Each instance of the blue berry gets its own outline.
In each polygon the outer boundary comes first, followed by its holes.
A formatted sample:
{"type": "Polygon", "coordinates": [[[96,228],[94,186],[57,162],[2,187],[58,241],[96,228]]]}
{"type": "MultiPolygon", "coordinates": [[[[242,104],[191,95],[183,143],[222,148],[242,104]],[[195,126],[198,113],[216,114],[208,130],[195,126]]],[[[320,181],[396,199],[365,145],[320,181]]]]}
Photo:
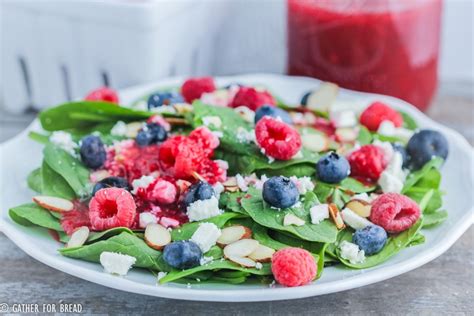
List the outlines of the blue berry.
{"type": "Polygon", "coordinates": [[[293,206],[298,200],[299,196],[299,192],[294,182],[289,179],[289,178],[281,176],[274,176],[267,180],[263,185],[263,192],[262,196],[265,201],[272,206],[278,208],[287,208],[293,206]]]}
{"type": "Polygon", "coordinates": [[[202,252],[198,245],[191,241],[176,241],[169,244],[164,248],[163,253],[163,258],[166,263],[171,266],[177,269],[183,270],[184,269],[189,269],[200,265],[200,260],[202,256],[202,252]]]}
{"type": "Polygon", "coordinates": [[[104,145],[100,138],[100,137],[94,135],[85,136],[81,141],[80,156],[83,163],[88,167],[93,169],[97,169],[101,167],[104,163],[106,159],[106,150],[104,145]]]}
{"type": "Polygon", "coordinates": [[[363,249],[366,255],[372,255],[377,253],[381,251],[385,244],[387,240],[387,234],[385,230],[381,227],[376,225],[370,225],[362,229],[357,230],[353,235],[352,239],[353,243],[357,244],[362,251],[363,249]]]}
{"type": "Polygon", "coordinates": [[[410,165],[414,170],[418,170],[422,167],[434,157],[439,157],[446,159],[448,155],[449,149],[448,143],[445,137],[440,133],[436,131],[432,130],[425,129],[418,132],[413,135],[408,142],[406,150],[410,158],[410,165]]]}
{"type": "Polygon", "coordinates": [[[119,188],[123,188],[129,191],[131,190],[131,188],[128,182],[125,178],[119,177],[107,177],[97,182],[94,186],[92,192],[92,196],[94,196],[96,192],[100,190],[100,189],[114,187],[119,188]]]}
{"type": "Polygon", "coordinates": [[[255,124],[262,118],[265,116],[269,116],[275,118],[281,118],[282,121],[286,123],[291,125],[292,121],[290,115],[284,110],[274,106],[270,105],[264,105],[257,109],[257,110],[255,114],[255,124]]]}
{"type": "Polygon", "coordinates": [[[350,173],[350,167],[349,163],[345,157],[339,155],[334,152],[331,152],[320,158],[316,165],[316,172],[318,179],[324,182],[329,183],[338,183],[347,177],[350,173]]]}
{"type": "Polygon", "coordinates": [[[148,109],[156,108],[165,105],[170,105],[184,102],[184,100],[180,93],[173,92],[158,92],[149,96],[147,103],[148,109]]]}
{"type": "Polygon", "coordinates": [[[407,152],[405,148],[402,144],[398,143],[392,143],[392,145],[393,149],[401,154],[403,159],[403,165],[401,165],[405,168],[408,167],[408,163],[409,161],[407,152]]]}
{"type": "Polygon", "coordinates": [[[300,103],[303,107],[307,106],[307,102],[310,95],[311,95],[312,91],[308,91],[310,92],[306,92],[301,99],[300,103]]]}
{"type": "Polygon", "coordinates": [[[195,202],[199,200],[206,200],[211,198],[216,195],[215,194],[214,188],[208,183],[203,181],[198,181],[200,182],[195,183],[189,187],[183,201],[186,207],[195,202]]]}
{"type": "Polygon", "coordinates": [[[160,125],[156,123],[147,123],[144,128],[139,131],[136,138],[136,143],[140,146],[147,146],[156,143],[162,142],[167,139],[168,134],[166,130],[160,125]]]}

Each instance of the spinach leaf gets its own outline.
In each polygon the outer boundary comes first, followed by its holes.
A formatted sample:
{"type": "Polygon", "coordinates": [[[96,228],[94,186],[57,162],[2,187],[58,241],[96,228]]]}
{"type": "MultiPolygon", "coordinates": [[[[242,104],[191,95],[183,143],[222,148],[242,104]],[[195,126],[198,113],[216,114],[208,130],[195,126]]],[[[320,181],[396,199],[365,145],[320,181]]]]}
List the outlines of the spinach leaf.
{"type": "Polygon", "coordinates": [[[27,184],[30,189],[36,192],[41,193],[43,189],[42,186],[42,173],[41,168],[36,168],[38,169],[35,169],[31,172],[30,173],[27,178],[27,184]]]}
{"type": "Polygon", "coordinates": [[[100,240],[108,239],[113,236],[118,235],[122,233],[128,233],[134,235],[133,231],[126,227],[116,227],[100,232],[90,232],[89,236],[86,243],[89,244],[96,242],[100,240]]]}
{"type": "Polygon", "coordinates": [[[407,113],[403,111],[397,111],[402,115],[403,119],[403,127],[408,128],[406,129],[414,130],[418,128],[418,125],[414,119],[407,113]]]}
{"type": "Polygon", "coordinates": [[[63,231],[63,230],[58,219],[51,215],[50,212],[44,209],[33,203],[25,204],[10,209],[9,214],[10,218],[17,223],[24,226],[34,226],[34,225],[58,231],[63,231]]]}
{"type": "Polygon", "coordinates": [[[441,223],[442,222],[447,219],[448,215],[447,211],[445,210],[440,210],[432,213],[424,214],[423,215],[423,228],[430,227],[434,226],[441,223]]]}
{"type": "Polygon", "coordinates": [[[360,193],[371,192],[375,190],[377,186],[371,185],[366,185],[359,181],[353,178],[349,177],[348,177],[343,180],[342,180],[338,186],[338,187],[344,191],[349,191],[353,193],[360,193]]]}
{"type": "Polygon", "coordinates": [[[78,101],[80,102],[70,102],[45,110],[38,115],[43,128],[48,131],[52,131],[76,128],[81,128],[105,122],[114,122],[119,120],[126,121],[145,119],[153,114],[150,112],[140,111],[120,106],[107,102],[78,101]]]}
{"type": "MultiPolygon", "coordinates": [[[[410,247],[419,245],[424,243],[425,241],[425,236],[419,232],[413,237],[413,238],[410,242],[407,247],[410,247]]],[[[423,223],[423,227],[425,226],[423,223]]]]}
{"type": "Polygon", "coordinates": [[[73,157],[63,150],[48,143],[43,150],[44,160],[48,166],[63,178],[70,186],[73,189],[77,196],[83,196],[89,193],[87,187],[89,183],[89,170],[77,159],[73,157]]]}
{"type": "MultiPolygon", "coordinates": [[[[431,188],[438,188],[439,183],[436,176],[430,175],[430,171],[434,168],[439,169],[443,163],[443,158],[436,157],[431,160],[424,165],[421,169],[411,173],[408,175],[403,188],[402,193],[406,192],[412,187],[416,185],[423,177],[427,176],[431,183],[431,188]]],[[[428,185],[426,181],[421,183],[426,187],[428,185]]]]}
{"type": "Polygon", "coordinates": [[[243,216],[241,214],[230,212],[226,212],[222,214],[214,217],[213,217],[200,221],[187,223],[182,226],[178,228],[173,229],[171,233],[172,239],[173,241],[182,240],[186,240],[190,239],[201,223],[205,222],[209,223],[213,223],[220,228],[224,226],[229,220],[243,216]]]}
{"type": "Polygon", "coordinates": [[[46,144],[49,143],[49,135],[46,135],[42,134],[32,131],[30,131],[28,135],[30,139],[31,139],[37,142],[42,144],[46,144]]]}
{"type": "Polygon", "coordinates": [[[365,126],[359,125],[359,132],[357,140],[361,146],[364,145],[370,144],[372,141],[372,135],[368,129],[365,126]]]}
{"type": "Polygon", "coordinates": [[[94,262],[100,262],[100,254],[105,251],[110,252],[115,252],[132,256],[136,258],[135,267],[145,268],[162,271],[170,271],[170,267],[163,261],[161,252],[151,248],[141,239],[127,232],[123,232],[118,235],[112,237],[106,240],[99,241],[91,244],[73,248],[63,248],[58,250],[64,256],[77,259],[94,262]]]}
{"type": "Polygon", "coordinates": [[[280,210],[273,209],[263,200],[261,191],[254,188],[250,188],[245,196],[241,200],[241,205],[249,216],[256,222],[262,226],[281,231],[285,231],[305,240],[319,242],[335,242],[338,231],[334,224],[329,220],[325,220],[318,224],[312,224],[310,218],[309,209],[313,206],[319,203],[318,199],[314,193],[308,192],[305,197],[304,205],[297,205],[291,208],[280,210]],[[283,226],[283,220],[286,213],[291,213],[307,222],[302,226],[283,226]]]}
{"type": "Polygon", "coordinates": [[[422,210],[424,214],[432,213],[439,209],[442,205],[442,193],[438,190],[425,188],[413,187],[406,192],[404,194],[412,199],[416,202],[421,206],[423,206],[422,210]]]}
{"type": "Polygon", "coordinates": [[[75,199],[76,195],[74,191],[64,178],[56,172],[44,161],[43,161],[41,169],[42,183],[42,194],[52,196],[60,197],[69,200],[75,199]]]}
{"type": "MultiPolygon", "coordinates": [[[[339,247],[335,249],[335,252],[341,262],[345,265],[352,268],[357,269],[363,269],[373,267],[380,264],[384,262],[396,254],[404,248],[407,247],[419,231],[421,229],[423,221],[419,219],[419,221],[406,231],[402,232],[397,235],[390,236],[387,241],[384,247],[379,253],[369,256],[367,256],[364,262],[354,264],[345,259],[343,259],[340,255],[339,247]]],[[[339,242],[345,240],[351,242],[352,240],[352,230],[347,229],[339,233],[339,242]]]]}
{"type": "Polygon", "coordinates": [[[245,210],[243,210],[241,204],[240,206],[240,202],[241,198],[245,195],[245,192],[241,192],[239,191],[237,192],[225,192],[220,195],[219,201],[219,205],[221,209],[224,209],[233,212],[237,213],[246,214],[245,210]]]}

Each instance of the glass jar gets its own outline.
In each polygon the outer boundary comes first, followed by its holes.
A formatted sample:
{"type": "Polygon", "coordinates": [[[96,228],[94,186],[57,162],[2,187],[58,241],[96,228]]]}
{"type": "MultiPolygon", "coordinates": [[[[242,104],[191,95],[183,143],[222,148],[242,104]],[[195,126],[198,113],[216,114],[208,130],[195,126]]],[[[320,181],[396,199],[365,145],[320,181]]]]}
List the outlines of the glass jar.
{"type": "Polygon", "coordinates": [[[442,0],[287,0],[288,8],[288,74],[310,76],[326,81],[334,82],[345,88],[391,95],[406,100],[421,109],[426,110],[435,92],[437,84],[437,69],[439,50],[440,27],[442,0]]]}

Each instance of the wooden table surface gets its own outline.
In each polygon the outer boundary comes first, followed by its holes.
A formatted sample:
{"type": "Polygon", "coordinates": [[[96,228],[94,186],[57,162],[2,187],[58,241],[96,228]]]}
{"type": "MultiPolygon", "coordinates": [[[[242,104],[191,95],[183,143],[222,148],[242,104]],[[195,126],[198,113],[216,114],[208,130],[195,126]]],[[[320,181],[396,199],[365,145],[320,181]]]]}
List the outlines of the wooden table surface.
{"type": "MultiPolygon", "coordinates": [[[[0,233],[0,304],[29,303],[47,304],[60,302],[82,304],[84,314],[102,314],[217,315],[223,314],[230,315],[298,315],[315,314],[328,315],[357,314],[361,315],[376,314],[423,314],[472,315],[474,308],[474,230],[472,226],[455,244],[451,249],[435,260],[415,270],[382,282],[349,291],[298,300],[255,303],[214,303],[170,300],[133,294],[108,288],[85,281],[55,270],[32,259],[0,233]]],[[[474,104],[471,85],[461,89],[454,85],[442,88],[428,114],[436,120],[459,131],[473,144],[474,138],[473,118],[474,104]]],[[[23,129],[33,117],[32,114],[17,116],[0,113],[0,142],[8,139],[23,129]]]]}

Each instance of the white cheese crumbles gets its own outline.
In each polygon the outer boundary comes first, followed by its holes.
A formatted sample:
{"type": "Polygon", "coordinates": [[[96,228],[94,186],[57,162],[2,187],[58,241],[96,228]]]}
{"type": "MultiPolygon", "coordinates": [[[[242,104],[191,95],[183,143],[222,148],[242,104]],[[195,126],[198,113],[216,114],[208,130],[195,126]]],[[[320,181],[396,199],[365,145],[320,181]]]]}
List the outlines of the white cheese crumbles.
{"type": "Polygon", "coordinates": [[[339,110],[335,111],[331,111],[330,114],[330,118],[331,122],[336,126],[334,127],[338,128],[353,127],[357,125],[358,121],[355,112],[350,110],[339,110]]]}
{"type": "Polygon", "coordinates": [[[384,120],[379,126],[377,133],[378,133],[385,136],[393,137],[393,136],[401,139],[405,141],[407,141],[413,136],[414,132],[408,129],[402,127],[398,127],[398,129],[394,124],[394,123],[388,120],[384,120]]]}
{"type": "Polygon", "coordinates": [[[157,278],[157,282],[158,282],[167,275],[167,272],[159,271],[161,272],[158,272],[157,278]]]}
{"type": "Polygon", "coordinates": [[[111,135],[116,136],[126,136],[127,132],[127,125],[125,122],[121,121],[117,121],[117,122],[112,128],[110,132],[111,135]]]}
{"type": "Polygon", "coordinates": [[[262,263],[258,262],[256,262],[255,267],[255,269],[260,270],[264,267],[263,266],[262,263]]]}
{"type": "Polygon", "coordinates": [[[112,274],[121,276],[125,276],[136,261],[135,257],[123,254],[112,252],[102,252],[100,255],[100,263],[104,268],[105,272],[112,274]]]}
{"type": "Polygon", "coordinates": [[[245,121],[252,123],[254,123],[255,117],[255,112],[246,106],[239,106],[235,108],[234,107],[234,111],[238,113],[245,121]]]}
{"type": "Polygon", "coordinates": [[[212,217],[219,215],[223,213],[223,211],[219,209],[219,202],[216,197],[212,197],[209,199],[203,200],[199,200],[192,203],[187,207],[187,215],[190,222],[203,220],[212,217]]]}
{"type": "Polygon", "coordinates": [[[155,177],[149,175],[145,175],[140,178],[132,181],[132,186],[133,188],[131,192],[132,194],[136,195],[139,189],[142,188],[147,188],[151,183],[155,181],[155,177]]]}
{"type": "Polygon", "coordinates": [[[312,224],[318,224],[324,220],[329,218],[329,205],[327,204],[318,204],[310,208],[310,215],[312,224]]]}
{"type": "Polygon", "coordinates": [[[215,128],[219,129],[222,125],[222,120],[217,116],[204,116],[206,117],[202,117],[202,119],[203,125],[204,125],[210,128],[215,128]]]}
{"type": "MultiPolygon", "coordinates": [[[[200,260],[200,264],[201,266],[204,265],[211,263],[214,259],[213,257],[209,256],[203,256],[200,260]]],[[[224,258],[222,258],[221,260],[222,262],[224,258]]]]}
{"type": "Polygon", "coordinates": [[[406,174],[402,167],[403,163],[403,159],[402,155],[398,151],[394,151],[387,167],[382,173],[379,178],[378,183],[384,193],[388,193],[390,192],[395,193],[399,193],[402,191],[406,174]]]}
{"type": "Polygon", "coordinates": [[[246,130],[246,129],[242,127],[238,127],[235,135],[239,143],[248,143],[255,142],[256,140],[255,131],[253,130],[246,130]]]}
{"type": "Polygon", "coordinates": [[[49,138],[50,142],[59,147],[71,155],[75,157],[77,156],[76,149],[79,147],[78,144],[73,141],[71,134],[63,131],[54,131],[50,136],[49,138]]]}
{"type": "Polygon", "coordinates": [[[302,177],[299,178],[295,176],[291,176],[290,179],[296,186],[300,195],[303,195],[310,191],[312,191],[315,187],[314,183],[312,182],[310,177],[306,176],[302,177]]]}
{"type": "Polygon", "coordinates": [[[139,227],[142,228],[146,228],[149,224],[153,224],[158,222],[158,219],[153,213],[149,212],[144,212],[139,214],[139,227]]]}
{"type": "Polygon", "coordinates": [[[339,245],[340,254],[342,258],[348,260],[350,263],[355,264],[365,261],[365,254],[364,250],[360,250],[358,245],[355,244],[344,240],[339,245]]]}
{"type": "Polygon", "coordinates": [[[212,246],[216,245],[217,239],[221,236],[221,231],[215,224],[211,223],[201,223],[190,239],[192,241],[198,245],[203,253],[209,251],[212,246]]]}

